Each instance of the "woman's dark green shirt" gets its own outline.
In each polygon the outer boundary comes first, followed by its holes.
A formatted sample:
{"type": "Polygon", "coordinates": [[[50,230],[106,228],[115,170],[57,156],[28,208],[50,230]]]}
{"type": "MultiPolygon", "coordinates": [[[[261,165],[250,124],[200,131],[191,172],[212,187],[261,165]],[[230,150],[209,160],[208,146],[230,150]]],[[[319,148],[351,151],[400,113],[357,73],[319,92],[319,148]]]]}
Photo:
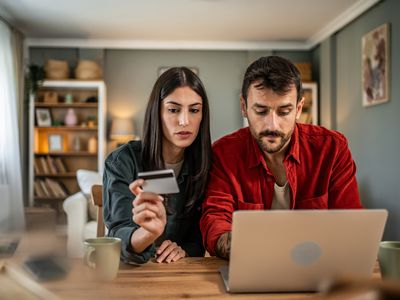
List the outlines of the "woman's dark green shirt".
{"type": "MultiPolygon", "coordinates": [[[[141,253],[135,253],[132,248],[130,242],[131,236],[140,226],[133,222],[132,217],[132,202],[135,197],[129,189],[129,184],[138,178],[137,176],[138,172],[143,171],[143,165],[141,159],[141,142],[137,141],[131,141],[112,152],[106,159],[103,180],[103,209],[104,221],[109,231],[108,235],[122,239],[121,259],[126,262],[135,263],[145,263],[155,255],[155,245],[153,244],[148,247],[141,253]]],[[[202,239],[199,227],[199,222],[201,210],[201,204],[199,200],[189,213],[184,213],[186,198],[185,192],[188,184],[188,165],[184,162],[180,173],[177,178],[180,194],[168,195],[167,224],[163,234],[156,242],[160,243],[164,240],[170,240],[176,243],[184,249],[189,256],[204,256],[204,248],[202,243],[202,239]]]]}

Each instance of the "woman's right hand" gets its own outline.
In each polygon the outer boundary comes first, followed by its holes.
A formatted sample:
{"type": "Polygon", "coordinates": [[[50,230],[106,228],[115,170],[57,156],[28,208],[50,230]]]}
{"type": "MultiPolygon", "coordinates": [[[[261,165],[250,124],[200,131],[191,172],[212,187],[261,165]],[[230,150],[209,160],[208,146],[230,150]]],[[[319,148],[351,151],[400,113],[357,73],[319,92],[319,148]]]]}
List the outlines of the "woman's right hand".
{"type": "Polygon", "coordinates": [[[144,179],[137,179],[130,184],[129,188],[136,197],[133,201],[132,217],[134,222],[153,235],[157,238],[163,233],[166,223],[166,211],[163,202],[164,199],[159,195],[154,193],[149,192],[145,192],[139,187],[144,184],[144,179]]]}

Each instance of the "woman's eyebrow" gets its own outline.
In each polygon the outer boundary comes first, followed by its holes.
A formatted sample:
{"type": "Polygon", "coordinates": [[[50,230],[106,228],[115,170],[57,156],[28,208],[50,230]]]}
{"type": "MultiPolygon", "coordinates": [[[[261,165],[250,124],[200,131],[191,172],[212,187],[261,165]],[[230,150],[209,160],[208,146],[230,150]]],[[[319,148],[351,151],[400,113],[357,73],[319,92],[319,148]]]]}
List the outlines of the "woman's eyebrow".
{"type": "MultiPolygon", "coordinates": [[[[179,106],[181,106],[183,105],[179,103],[174,101],[175,100],[167,100],[166,102],[167,104],[171,104],[179,106]]],[[[202,105],[202,103],[200,102],[194,102],[196,103],[189,104],[189,106],[202,105]]]]}
{"type": "Polygon", "coordinates": [[[173,105],[182,106],[181,104],[176,102],[172,100],[167,100],[166,103],[173,104],[173,105]]]}

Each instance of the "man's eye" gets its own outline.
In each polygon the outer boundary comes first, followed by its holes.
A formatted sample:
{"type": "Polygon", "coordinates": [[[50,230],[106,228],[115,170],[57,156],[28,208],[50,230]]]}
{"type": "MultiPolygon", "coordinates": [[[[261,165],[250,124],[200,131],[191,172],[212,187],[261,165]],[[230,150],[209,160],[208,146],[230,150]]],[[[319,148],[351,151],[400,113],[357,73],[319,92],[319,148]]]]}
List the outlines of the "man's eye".
{"type": "Polygon", "coordinates": [[[176,108],[170,108],[169,107],[168,112],[173,113],[177,113],[179,110],[176,108]]]}
{"type": "Polygon", "coordinates": [[[257,110],[254,112],[258,115],[266,115],[267,114],[267,110],[257,110]]]}
{"type": "Polygon", "coordinates": [[[286,111],[281,111],[277,114],[280,116],[286,116],[290,114],[290,111],[288,111],[284,110],[286,111]]]}

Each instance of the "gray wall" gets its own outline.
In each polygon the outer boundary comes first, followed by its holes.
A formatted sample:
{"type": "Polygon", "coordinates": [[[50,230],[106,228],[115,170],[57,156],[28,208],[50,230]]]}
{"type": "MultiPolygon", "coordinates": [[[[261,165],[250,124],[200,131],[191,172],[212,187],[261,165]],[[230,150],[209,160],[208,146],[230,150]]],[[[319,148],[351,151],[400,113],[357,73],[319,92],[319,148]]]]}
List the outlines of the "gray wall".
{"type": "Polygon", "coordinates": [[[336,122],[336,36],[334,35],[322,42],[318,48],[314,51],[314,55],[318,57],[319,93],[319,100],[320,125],[330,129],[337,129],[336,122]]]}
{"type": "MultiPolygon", "coordinates": [[[[400,240],[400,194],[398,189],[400,185],[400,163],[398,152],[400,148],[400,120],[399,116],[400,108],[400,91],[397,87],[400,76],[400,63],[398,54],[400,50],[400,20],[397,15],[400,10],[400,1],[388,0],[380,3],[374,7],[340,31],[328,41],[321,44],[321,89],[325,86],[324,97],[321,101],[325,101],[330,96],[335,111],[336,128],[348,138],[351,150],[358,169],[358,181],[363,204],[368,208],[387,208],[389,212],[389,218],[386,228],[384,238],[400,240]],[[366,108],[362,106],[361,81],[361,39],[364,34],[386,22],[390,22],[391,30],[391,57],[390,102],[366,108]],[[328,71],[333,67],[336,67],[336,75],[332,81],[332,72],[328,71]],[[332,66],[330,62],[332,58],[336,59],[336,66],[332,66]],[[331,47],[332,39],[336,45],[331,47]]],[[[324,109],[324,114],[330,115],[324,109]]]]}

